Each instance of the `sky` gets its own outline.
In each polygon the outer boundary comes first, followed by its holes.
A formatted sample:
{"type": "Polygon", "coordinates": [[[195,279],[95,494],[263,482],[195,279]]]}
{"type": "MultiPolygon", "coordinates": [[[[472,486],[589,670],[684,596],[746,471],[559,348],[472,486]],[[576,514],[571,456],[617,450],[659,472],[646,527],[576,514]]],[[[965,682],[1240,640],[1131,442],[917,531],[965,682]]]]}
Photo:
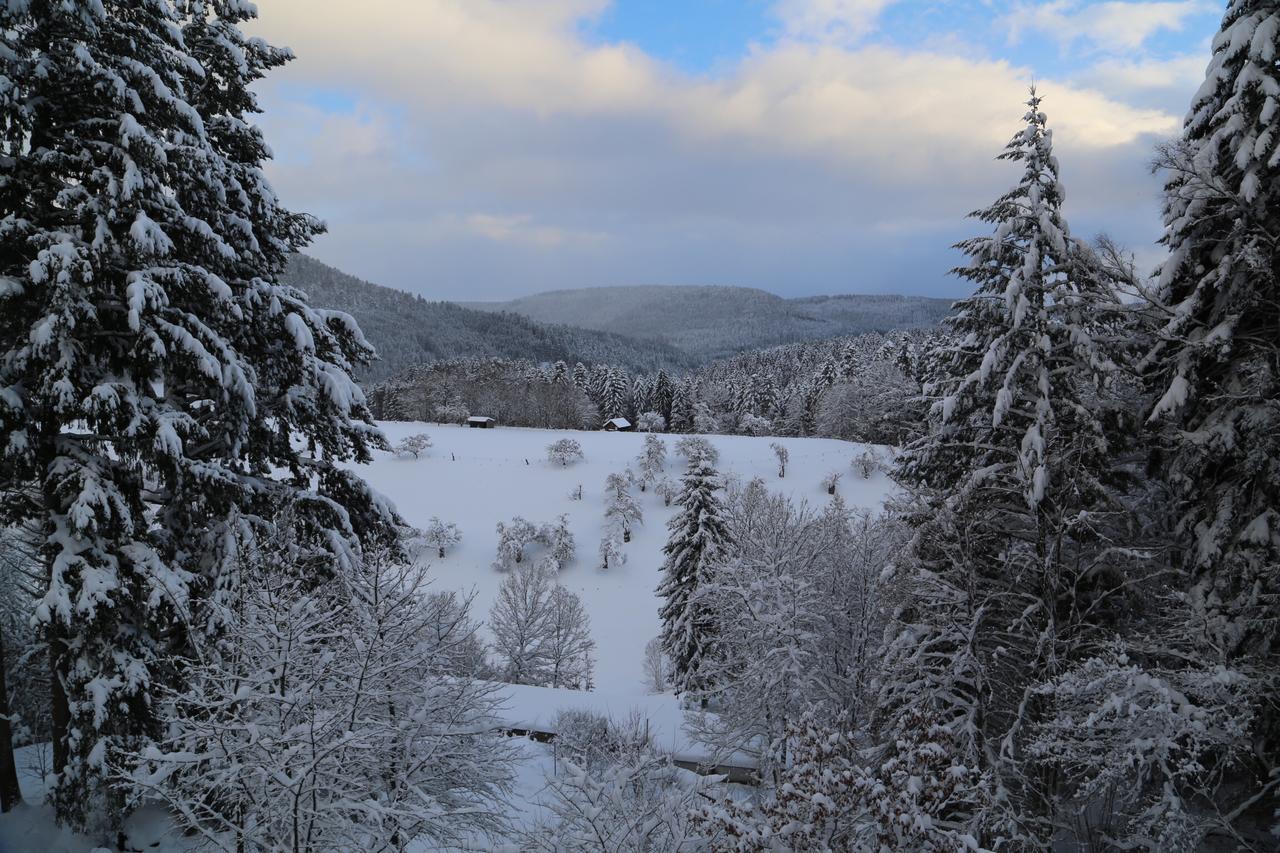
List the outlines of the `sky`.
{"type": "Polygon", "coordinates": [[[275,155],[267,173],[287,206],[322,217],[328,227],[309,253],[353,275],[438,300],[497,300],[560,288],[640,284],[708,284],[756,287],[788,297],[845,292],[962,296],[967,286],[946,272],[962,259],[950,245],[987,229],[967,217],[1018,181],[1017,166],[994,159],[1021,124],[1029,84],[1037,85],[1054,136],[1072,232],[1083,239],[1106,233],[1130,247],[1144,267],[1160,260],[1159,178],[1150,169],[1156,144],[1173,137],[1202,78],[1224,3],[1195,0],[1168,2],[969,0],[422,0],[264,0],[252,30],[298,57],[260,84],[261,122],[275,155]]]}

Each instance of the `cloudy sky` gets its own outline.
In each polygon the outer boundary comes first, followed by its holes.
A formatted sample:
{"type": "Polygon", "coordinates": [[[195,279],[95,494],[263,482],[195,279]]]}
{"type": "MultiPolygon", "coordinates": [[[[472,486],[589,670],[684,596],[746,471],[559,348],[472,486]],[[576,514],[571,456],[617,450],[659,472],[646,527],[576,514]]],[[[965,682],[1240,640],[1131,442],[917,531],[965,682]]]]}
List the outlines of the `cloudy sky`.
{"type": "Polygon", "coordinates": [[[964,287],[945,274],[957,256],[947,247],[979,226],[963,218],[1017,180],[1016,168],[993,159],[1020,123],[1028,83],[1038,83],[1054,134],[1073,232],[1082,237],[1106,231],[1133,247],[1145,264],[1158,259],[1158,181],[1148,170],[1154,144],[1173,135],[1203,74],[1222,3],[963,0],[510,0],[262,0],[256,32],[293,49],[299,58],[262,85],[263,125],[277,156],[269,171],[287,205],[324,217],[330,230],[311,250],[318,258],[364,278],[439,299],[500,299],[556,288],[632,284],[729,284],[759,287],[784,295],[891,292],[954,296],[964,287]]]}

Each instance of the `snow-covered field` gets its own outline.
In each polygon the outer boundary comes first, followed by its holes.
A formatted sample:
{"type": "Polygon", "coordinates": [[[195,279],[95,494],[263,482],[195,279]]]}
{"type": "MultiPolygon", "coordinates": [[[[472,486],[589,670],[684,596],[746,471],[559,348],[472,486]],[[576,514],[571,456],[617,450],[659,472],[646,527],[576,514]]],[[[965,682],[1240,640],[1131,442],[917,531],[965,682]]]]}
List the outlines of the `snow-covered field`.
{"type": "MultiPolygon", "coordinates": [[[[615,695],[643,695],[642,665],[644,645],[659,631],[657,587],[668,518],[676,511],[651,490],[639,495],[645,518],[625,547],[626,565],[599,569],[596,550],[604,530],[604,483],[607,476],[633,466],[644,442],[644,434],[502,428],[483,430],[436,424],[389,422],[380,425],[393,445],[408,435],[426,431],[435,445],[420,459],[383,454],[359,471],[375,489],[392,499],[407,522],[421,528],[434,516],[459,525],[464,539],[442,560],[431,560],[434,588],[476,591],[474,618],[485,619],[504,574],[492,568],[497,544],[496,523],[520,516],[537,525],[567,513],[577,546],[577,558],[560,572],[560,583],[580,596],[589,615],[596,648],[595,684],[598,690],[615,695]],[[565,467],[546,461],[546,445],[566,436],[580,442],[586,459],[565,467]],[[579,502],[569,496],[580,483],[583,497],[579,502]]],[[[819,506],[830,500],[820,482],[831,471],[844,474],[837,488],[850,508],[879,508],[892,484],[882,472],[864,481],[850,463],[866,446],[831,439],[728,436],[707,436],[720,454],[719,469],[727,476],[741,479],[764,478],[770,488],[819,506]],[[779,480],[771,442],[783,444],[790,456],[786,477],[779,480]]],[[[685,461],[673,452],[678,435],[662,435],[668,446],[668,476],[677,482],[685,461]]]]}
{"type": "MultiPolygon", "coordinates": [[[[560,582],[580,596],[589,615],[596,647],[595,696],[566,696],[567,691],[512,687],[507,698],[509,724],[545,728],[561,704],[606,712],[621,720],[635,707],[654,723],[655,741],[677,755],[693,755],[673,696],[647,696],[642,676],[643,648],[659,631],[657,588],[668,519],[674,513],[652,489],[639,495],[645,518],[626,545],[627,564],[601,570],[596,552],[604,527],[604,480],[634,464],[644,440],[644,434],[513,429],[474,430],[450,425],[393,422],[380,424],[393,445],[408,435],[427,432],[435,445],[419,459],[384,453],[359,470],[375,489],[392,499],[407,522],[421,528],[434,516],[458,525],[464,538],[443,560],[431,559],[432,582],[437,589],[475,590],[474,618],[484,621],[505,574],[492,568],[497,543],[496,524],[518,515],[537,525],[567,514],[577,545],[577,558],[560,572],[560,582]],[[586,459],[565,467],[546,461],[546,446],[563,437],[579,441],[586,459]],[[581,501],[569,496],[581,484],[581,501]]],[[[719,469],[727,478],[764,478],[771,488],[818,506],[830,499],[820,482],[830,472],[843,474],[837,489],[850,507],[879,508],[892,485],[883,472],[863,480],[850,464],[866,447],[837,440],[731,436],[707,436],[720,454],[719,469]],[[786,446],[790,457],[785,479],[778,479],[772,442],[786,446]]],[[[52,826],[50,808],[40,805],[44,792],[40,769],[47,761],[47,747],[19,750],[20,775],[28,805],[0,818],[0,852],[86,853],[93,847],[86,838],[52,826]]],[[[546,775],[552,768],[551,746],[521,739],[512,800],[514,823],[529,826],[541,817],[546,775]]],[[[161,853],[190,850],[193,842],[175,835],[171,822],[152,808],[133,816],[128,827],[132,844],[161,853]]],[[[668,448],[667,476],[677,482],[685,461],[673,452],[679,436],[663,435],[668,448]]]]}

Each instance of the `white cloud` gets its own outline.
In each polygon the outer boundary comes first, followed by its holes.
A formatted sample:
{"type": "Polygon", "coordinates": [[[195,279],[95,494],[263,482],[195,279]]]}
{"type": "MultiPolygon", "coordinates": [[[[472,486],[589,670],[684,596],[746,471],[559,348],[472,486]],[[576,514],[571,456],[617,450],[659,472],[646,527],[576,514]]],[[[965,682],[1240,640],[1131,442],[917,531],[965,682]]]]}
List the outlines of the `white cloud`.
{"type": "Polygon", "coordinates": [[[841,44],[854,44],[873,31],[881,12],[897,0],[778,0],[774,8],[774,13],[782,22],[787,36],[798,39],[841,44]]]}
{"type": "Polygon", "coordinates": [[[1160,30],[1180,31],[1188,19],[1214,7],[1202,0],[1178,0],[1174,2],[1124,2],[1118,0],[1096,3],[1083,3],[1078,0],[1057,0],[1046,3],[1022,3],[1002,20],[1012,40],[1019,41],[1026,32],[1034,32],[1050,37],[1066,49],[1083,40],[1097,49],[1108,51],[1131,51],[1139,49],[1160,30]]]}
{"type": "MultiPolygon", "coordinates": [[[[1019,124],[1029,71],[970,51],[902,49],[861,41],[888,0],[791,0],[778,5],[787,34],[713,77],[687,75],[629,45],[587,43],[578,25],[605,8],[605,0],[364,0],[358,15],[317,15],[314,0],[273,0],[256,30],[300,56],[265,85],[267,138],[285,155],[270,171],[287,202],[326,216],[334,232],[320,244],[321,256],[388,283],[409,286],[429,272],[444,296],[484,297],[477,286],[510,293],[547,286],[654,281],[711,281],[826,291],[844,288],[855,267],[863,290],[905,286],[883,278],[885,260],[850,254],[867,234],[870,248],[927,234],[931,254],[913,250],[905,261],[943,271],[950,239],[940,222],[968,231],[961,218],[1016,178],[995,156],[1019,124]],[[357,108],[336,116],[300,102],[296,92],[326,88],[354,94],[357,108]],[[431,263],[395,260],[408,240],[430,255],[431,263]]],[[[1132,212],[1117,195],[1147,205],[1154,189],[1144,167],[1151,140],[1175,132],[1178,116],[1154,105],[1134,106],[1088,81],[1039,80],[1076,210],[1083,210],[1092,184],[1106,189],[1109,210],[1132,212]]]]}

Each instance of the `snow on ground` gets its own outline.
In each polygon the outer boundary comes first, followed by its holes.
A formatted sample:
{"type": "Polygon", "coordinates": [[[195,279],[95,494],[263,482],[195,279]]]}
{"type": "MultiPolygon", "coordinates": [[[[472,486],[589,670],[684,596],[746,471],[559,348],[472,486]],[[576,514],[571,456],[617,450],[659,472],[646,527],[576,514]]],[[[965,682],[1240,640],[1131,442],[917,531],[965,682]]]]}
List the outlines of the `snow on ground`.
{"type": "MultiPolygon", "coordinates": [[[[627,564],[606,571],[598,568],[596,553],[604,528],[604,482],[608,474],[623,472],[640,454],[645,434],[501,428],[486,430],[436,424],[389,422],[380,424],[392,445],[411,434],[427,432],[435,445],[420,459],[384,453],[358,469],[373,487],[393,500],[406,522],[423,528],[432,516],[459,525],[464,539],[443,560],[431,559],[433,583],[437,589],[476,590],[474,617],[484,621],[505,574],[492,568],[497,544],[496,524],[518,515],[537,525],[567,513],[577,546],[577,559],[560,572],[560,583],[580,596],[590,617],[596,648],[595,686],[599,691],[617,696],[644,696],[642,669],[644,645],[659,632],[657,588],[667,534],[666,523],[673,513],[652,490],[637,495],[646,517],[625,546],[627,564]],[[566,436],[581,443],[586,460],[565,467],[546,461],[546,445],[566,436]],[[570,500],[570,493],[581,483],[583,500],[570,500]]],[[[879,509],[892,483],[882,472],[864,481],[850,465],[866,446],[830,439],[733,436],[706,436],[720,453],[719,471],[744,481],[761,476],[771,488],[820,508],[829,498],[819,481],[831,471],[844,474],[837,489],[850,508],[879,509]],[[791,456],[785,479],[778,479],[772,441],[784,445],[791,456]]],[[[661,435],[668,447],[668,476],[678,481],[685,461],[673,453],[677,435],[661,435]]]]}
{"type": "MultiPolygon", "coordinates": [[[[567,513],[577,545],[577,558],[560,573],[560,582],[580,596],[589,615],[596,648],[595,690],[591,695],[529,687],[510,687],[504,717],[514,726],[545,730],[561,707],[585,708],[623,719],[635,708],[649,718],[657,746],[669,749],[677,757],[701,757],[681,728],[681,712],[673,696],[646,696],[642,675],[643,648],[659,631],[657,587],[668,518],[674,513],[652,490],[638,495],[646,518],[625,547],[627,564],[604,571],[598,568],[596,552],[604,526],[603,485],[608,473],[622,473],[640,453],[644,434],[500,428],[482,431],[449,425],[391,422],[380,424],[393,445],[408,435],[426,431],[435,445],[422,459],[398,458],[387,452],[357,470],[378,490],[393,500],[408,523],[424,528],[432,515],[460,526],[464,540],[442,560],[431,560],[435,589],[476,590],[474,618],[485,621],[504,574],[492,568],[497,542],[495,524],[519,515],[538,525],[567,513]],[[586,460],[564,467],[546,461],[546,445],[565,437],[581,442],[586,460]],[[583,500],[570,500],[570,493],[581,483],[583,500]]],[[[819,481],[832,471],[844,474],[837,489],[851,508],[879,509],[892,484],[882,472],[861,480],[850,464],[866,447],[837,440],[732,436],[706,436],[720,453],[720,472],[743,481],[759,476],[772,488],[819,507],[829,499],[819,481]],[[778,479],[772,441],[787,447],[790,457],[786,479],[778,479]]],[[[90,840],[53,826],[51,806],[45,805],[42,767],[48,764],[47,746],[19,749],[20,778],[27,804],[0,819],[0,853],[82,853],[94,847],[90,840]]],[[[528,827],[544,816],[545,780],[553,761],[550,745],[518,739],[520,755],[512,798],[516,824],[528,827]]],[[[175,853],[192,849],[160,811],[146,808],[130,820],[130,842],[154,853],[175,853]]],[[[685,462],[673,452],[678,435],[662,435],[668,447],[667,475],[677,481],[685,462]]]]}

